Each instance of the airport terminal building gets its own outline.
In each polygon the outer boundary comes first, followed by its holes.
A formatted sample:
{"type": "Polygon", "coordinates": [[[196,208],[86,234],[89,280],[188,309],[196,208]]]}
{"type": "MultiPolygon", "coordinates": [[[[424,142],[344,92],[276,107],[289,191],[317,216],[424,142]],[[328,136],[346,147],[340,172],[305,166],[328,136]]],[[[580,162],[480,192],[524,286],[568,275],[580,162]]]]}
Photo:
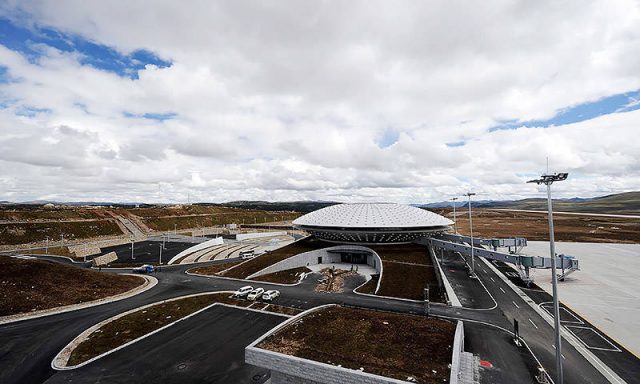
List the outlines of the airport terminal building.
{"type": "Polygon", "coordinates": [[[406,205],[387,203],[356,203],[334,205],[307,214],[293,221],[293,226],[298,229],[306,231],[318,239],[336,243],[384,244],[385,243],[409,243],[418,239],[446,231],[453,222],[445,217],[426,210],[406,205]]]}

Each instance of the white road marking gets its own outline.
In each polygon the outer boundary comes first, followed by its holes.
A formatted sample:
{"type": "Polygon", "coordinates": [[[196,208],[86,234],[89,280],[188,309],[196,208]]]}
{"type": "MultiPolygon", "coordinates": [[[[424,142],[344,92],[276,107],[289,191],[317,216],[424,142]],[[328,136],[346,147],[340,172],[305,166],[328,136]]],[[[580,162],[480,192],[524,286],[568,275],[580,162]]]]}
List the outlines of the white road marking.
{"type": "MultiPolygon", "coordinates": [[[[555,345],[552,345],[553,349],[555,350],[556,349],[555,345]]],[[[564,360],[565,358],[565,357],[562,353],[561,356],[564,360]]]]}
{"type": "Polygon", "coordinates": [[[496,281],[491,277],[490,279],[494,282],[496,281]]]}
{"type": "Polygon", "coordinates": [[[531,324],[537,329],[539,328],[537,326],[530,318],[528,319],[531,324]]]}
{"type": "Polygon", "coordinates": [[[502,287],[499,287],[499,288],[502,292],[502,293],[506,294],[506,293],[502,287]]]}
{"type": "Polygon", "coordinates": [[[511,302],[515,305],[513,306],[516,306],[516,308],[521,308],[513,301],[511,302]]]}

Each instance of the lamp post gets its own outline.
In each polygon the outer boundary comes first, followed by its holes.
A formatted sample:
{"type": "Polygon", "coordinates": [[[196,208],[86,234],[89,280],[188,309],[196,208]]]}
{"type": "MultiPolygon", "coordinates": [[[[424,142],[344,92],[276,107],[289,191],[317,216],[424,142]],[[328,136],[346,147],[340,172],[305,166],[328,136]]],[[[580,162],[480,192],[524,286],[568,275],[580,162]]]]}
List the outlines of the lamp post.
{"type": "Polygon", "coordinates": [[[134,253],[134,239],[133,235],[130,239],[131,243],[131,259],[134,260],[135,260],[134,253]]]}
{"type": "Polygon", "coordinates": [[[159,261],[159,265],[163,264],[162,263],[162,253],[163,247],[161,246],[160,245],[159,261]]]}
{"type": "Polygon", "coordinates": [[[458,197],[454,197],[451,199],[453,203],[453,209],[454,227],[454,233],[457,234],[457,229],[456,210],[456,202],[458,199],[458,197]]]}
{"type": "Polygon", "coordinates": [[[556,264],[556,260],[554,238],[554,230],[551,193],[551,184],[556,181],[563,181],[567,179],[569,173],[559,173],[555,174],[543,174],[540,179],[529,180],[528,183],[545,184],[547,189],[548,217],[550,245],[550,252],[552,271],[552,286],[553,296],[554,318],[555,343],[556,365],[556,384],[563,384],[563,373],[561,347],[560,323],[559,306],[557,282],[556,264]]]}
{"type": "Polygon", "coordinates": [[[45,245],[45,254],[48,254],[48,246],[49,240],[48,236],[46,236],[45,245]]]}
{"type": "Polygon", "coordinates": [[[473,192],[469,192],[465,194],[468,198],[469,221],[470,229],[470,238],[471,254],[472,268],[471,273],[471,277],[476,277],[475,270],[474,245],[473,238],[472,215],[471,200],[471,196],[477,195],[473,192]]]}

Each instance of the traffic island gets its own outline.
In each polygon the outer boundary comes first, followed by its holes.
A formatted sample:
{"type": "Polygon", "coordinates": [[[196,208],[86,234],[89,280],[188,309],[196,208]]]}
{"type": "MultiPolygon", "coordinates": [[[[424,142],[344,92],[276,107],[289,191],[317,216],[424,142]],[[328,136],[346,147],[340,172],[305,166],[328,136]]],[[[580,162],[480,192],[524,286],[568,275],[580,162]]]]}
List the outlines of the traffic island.
{"type": "Polygon", "coordinates": [[[56,308],[90,302],[124,294],[146,283],[142,277],[95,271],[45,260],[29,259],[5,256],[0,256],[0,317],[34,314],[39,312],[56,308]]]}
{"type": "Polygon", "coordinates": [[[291,316],[297,314],[300,310],[267,303],[260,303],[231,297],[232,292],[213,292],[186,296],[151,304],[122,313],[95,325],[78,336],[59,353],[54,360],[52,366],[57,369],[72,369],[82,366],[174,324],[210,307],[217,304],[227,305],[291,316]]]}
{"type": "Polygon", "coordinates": [[[272,373],[272,384],[287,383],[397,383],[402,382],[425,383],[437,383],[448,382],[451,377],[451,364],[461,349],[461,337],[456,337],[456,322],[434,318],[336,306],[327,306],[305,312],[275,328],[245,349],[245,359],[247,363],[270,369],[272,373]]]}

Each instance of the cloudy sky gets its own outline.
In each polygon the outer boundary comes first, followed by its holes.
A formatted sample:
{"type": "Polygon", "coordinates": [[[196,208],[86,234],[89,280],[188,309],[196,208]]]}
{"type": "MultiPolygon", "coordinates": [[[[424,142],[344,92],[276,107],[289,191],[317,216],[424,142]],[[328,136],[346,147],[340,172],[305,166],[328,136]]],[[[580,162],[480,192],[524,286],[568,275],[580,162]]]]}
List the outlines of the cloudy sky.
{"type": "Polygon", "coordinates": [[[540,196],[543,189],[524,182],[545,171],[548,155],[550,171],[569,171],[571,179],[555,186],[556,197],[592,196],[640,189],[640,3],[636,1],[327,1],[84,1],[51,1],[5,0],[0,2],[0,200],[23,201],[32,199],[165,202],[251,200],[309,200],[425,202],[444,200],[473,189],[482,200],[540,196]]]}

